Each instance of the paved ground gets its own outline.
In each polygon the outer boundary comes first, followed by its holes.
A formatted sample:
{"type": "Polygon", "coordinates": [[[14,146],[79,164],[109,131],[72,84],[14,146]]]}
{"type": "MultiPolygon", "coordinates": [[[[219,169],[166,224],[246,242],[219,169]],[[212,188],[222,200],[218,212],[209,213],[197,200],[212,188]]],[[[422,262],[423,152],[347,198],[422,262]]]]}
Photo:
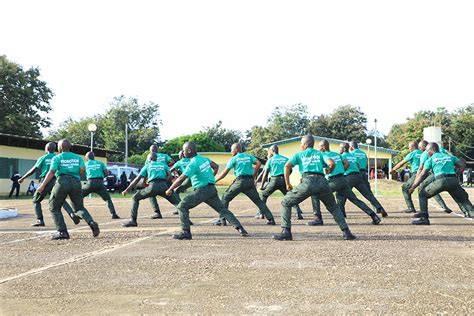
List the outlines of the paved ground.
{"type": "MultiPolygon", "coordinates": [[[[251,234],[251,238],[241,238],[232,227],[214,227],[209,223],[216,214],[203,205],[192,211],[194,240],[190,241],[176,241],[169,238],[171,234],[179,230],[178,219],[167,202],[160,199],[165,218],[161,220],[147,219],[151,209],[147,200],[142,203],[138,228],[121,228],[122,220],[111,220],[102,201],[94,198],[86,200],[86,205],[101,226],[101,236],[92,239],[89,227],[82,224],[75,226],[69,221],[71,241],[50,241],[47,237],[54,227],[47,211],[47,227],[35,230],[30,225],[34,218],[30,202],[26,200],[14,201],[0,200],[0,207],[17,207],[22,215],[16,219],[0,221],[0,314],[37,313],[43,314],[88,313],[148,313],[249,314],[258,313],[313,314],[372,313],[425,313],[474,314],[474,308],[474,222],[453,214],[449,215],[432,208],[432,226],[418,227],[410,226],[410,216],[400,212],[404,205],[401,198],[386,198],[382,200],[390,215],[380,226],[373,226],[366,215],[349,205],[348,222],[358,241],[343,241],[339,230],[328,213],[324,213],[326,226],[312,227],[304,225],[311,217],[307,210],[305,221],[294,221],[294,242],[274,242],[270,236],[280,228],[265,226],[265,220],[254,220],[255,207],[248,200],[240,199],[231,203],[231,207],[251,234]]],[[[129,199],[120,199],[115,202],[121,216],[126,219],[131,204],[129,199]]],[[[269,199],[269,206],[278,216],[280,198],[269,199]]],[[[451,199],[446,197],[448,204],[457,210],[451,199]]],[[[302,205],[309,211],[309,201],[302,205]]]]}

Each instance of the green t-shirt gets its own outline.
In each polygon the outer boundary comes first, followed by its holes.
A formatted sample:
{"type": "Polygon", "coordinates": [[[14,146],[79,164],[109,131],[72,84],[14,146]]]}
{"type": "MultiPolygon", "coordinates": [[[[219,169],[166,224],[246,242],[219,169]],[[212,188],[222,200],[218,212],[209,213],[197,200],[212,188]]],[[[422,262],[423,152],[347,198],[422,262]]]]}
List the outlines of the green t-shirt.
{"type": "Polygon", "coordinates": [[[412,173],[416,173],[418,171],[420,164],[420,159],[422,154],[421,150],[417,149],[411,152],[405,156],[403,160],[407,161],[410,164],[411,170],[412,173]]]}
{"type": "Polygon", "coordinates": [[[293,166],[298,166],[300,172],[303,174],[307,172],[311,172],[320,173],[324,174],[324,168],[328,167],[324,160],[322,152],[318,151],[313,148],[307,148],[306,150],[296,153],[290,160],[293,166]]]}
{"type": "Polygon", "coordinates": [[[270,174],[272,177],[284,175],[284,167],[286,163],[289,159],[286,157],[278,154],[274,154],[267,162],[264,167],[264,171],[268,169],[270,174]]]}
{"type": "Polygon", "coordinates": [[[50,170],[56,171],[56,176],[64,175],[68,175],[76,177],[78,179],[80,179],[80,169],[86,166],[85,165],[82,157],[78,155],[71,152],[64,152],[56,155],[52,158],[50,170]]]}
{"type": "Polygon", "coordinates": [[[183,174],[187,177],[191,179],[192,188],[197,189],[206,186],[210,184],[215,184],[215,177],[213,171],[211,167],[211,160],[208,158],[203,156],[197,155],[191,159],[188,165],[184,171],[183,174]]]}
{"type": "MultiPolygon", "coordinates": [[[[426,149],[421,155],[420,160],[420,165],[425,163],[430,158],[426,149]]],[[[440,147],[439,150],[440,153],[448,154],[448,151],[443,148],[440,147]]]]}
{"type": "Polygon", "coordinates": [[[344,174],[346,175],[360,171],[359,169],[358,160],[356,156],[351,153],[345,152],[341,155],[343,159],[348,161],[349,165],[348,169],[346,170],[344,174]]]}
{"type": "Polygon", "coordinates": [[[141,169],[140,174],[140,176],[145,177],[147,177],[147,181],[150,182],[155,179],[166,179],[167,173],[169,169],[166,163],[155,161],[150,161],[141,169]]]}
{"type": "MultiPolygon", "coordinates": [[[[164,163],[164,164],[168,165],[169,161],[173,159],[167,154],[160,153],[156,153],[157,157],[156,162],[164,163]]],[[[146,165],[151,161],[147,159],[145,162],[145,166],[146,165]]]]}
{"type": "Polygon", "coordinates": [[[103,162],[95,160],[89,160],[85,163],[86,169],[86,173],[87,179],[96,178],[103,178],[107,175],[107,170],[106,166],[103,162]]]}
{"type": "Polygon", "coordinates": [[[189,163],[191,159],[189,158],[182,158],[182,159],[175,163],[170,170],[172,171],[176,169],[177,169],[182,173],[183,173],[189,163]]]}
{"type": "Polygon", "coordinates": [[[40,177],[43,178],[46,176],[50,169],[50,167],[52,160],[55,155],[54,153],[49,153],[42,156],[36,161],[35,166],[37,169],[41,170],[41,174],[40,177]]]}
{"type": "Polygon", "coordinates": [[[238,153],[238,154],[232,157],[227,164],[226,168],[230,169],[234,169],[234,172],[235,176],[252,176],[254,172],[253,169],[253,163],[257,160],[254,156],[244,153],[238,153]]]}
{"type": "Polygon", "coordinates": [[[358,161],[359,167],[361,169],[367,170],[367,160],[368,160],[367,156],[365,152],[359,149],[354,149],[356,150],[351,151],[351,155],[352,154],[356,157],[358,161]]]}
{"type": "Polygon", "coordinates": [[[338,153],[330,151],[326,151],[328,152],[323,152],[323,156],[326,162],[329,158],[333,160],[335,164],[335,168],[334,169],[331,173],[326,176],[328,177],[332,177],[340,174],[344,174],[345,170],[344,169],[343,159],[341,155],[338,153]]]}
{"type": "Polygon", "coordinates": [[[455,169],[455,165],[459,160],[457,157],[443,153],[439,152],[434,154],[426,161],[424,165],[424,169],[432,170],[435,176],[446,174],[456,174],[455,169]]]}

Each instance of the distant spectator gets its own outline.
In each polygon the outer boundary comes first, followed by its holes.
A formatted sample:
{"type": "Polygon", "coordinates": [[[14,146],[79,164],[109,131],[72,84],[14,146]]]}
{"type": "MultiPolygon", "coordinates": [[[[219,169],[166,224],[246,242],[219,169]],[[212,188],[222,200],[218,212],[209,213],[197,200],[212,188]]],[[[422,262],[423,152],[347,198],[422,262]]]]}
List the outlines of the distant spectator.
{"type": "Polygon", "coordinates": [[[472,187],[473,181],[473,172],[472,168],[469,168],[467,171],[467,184],[465,185],[470,186],[472,187]]]}
{"type": "Polygon", "coordinates": [[[132,170],[129,177],[129,181],[132,182],[136,177],[136,176],[132,170]]]}
{"type": "Polygon", "coordinates": [[[10,199],[12,196],[14,191],[16,190],[16,198],[18,198],[20,189],[20,184],[18,181],[21,177],[21,175],[17,172],[19,171],[15,171],[11,178],[12,183],[12,187],[9,195],[10,199]]]}
{"type": "Polygon", "coordinates": [[[120,177],[120,186],[122,191],[126,189],[128,185],[127,180],[127,176],[125,172],[123,172],[120,177]]]}
{"type": "Polygon", "coordinates": [[[28,195],[31,193],[33,196],[37,188],[37,186],[34,181],[31,181],[27,189],[26,194],[27,195],[28,195]]]}

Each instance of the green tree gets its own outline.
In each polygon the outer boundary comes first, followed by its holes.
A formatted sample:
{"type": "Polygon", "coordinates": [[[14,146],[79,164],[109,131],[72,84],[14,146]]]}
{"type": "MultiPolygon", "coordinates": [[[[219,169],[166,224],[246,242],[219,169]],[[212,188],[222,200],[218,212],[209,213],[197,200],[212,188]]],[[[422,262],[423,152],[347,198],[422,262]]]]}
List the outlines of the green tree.
{"type": "Polygon", "coordinates": [[[474,105],[472,104],[465,107],[459,109],[453,113],[450,126],[450,132],[451,140],[453,144],[452,150],[457,156],[470,161],[474,161],[474,105]]]}
{"type": "Polygon", "coordinates": [[[225,150],[224,146],[215,142],[207,133],[203,132],[199,132],[199,133],[177,137],[166,142],[162,148],[161,147],[159,151],[170,155],[175,154],[182,150],[182,147],[185,142],[191,141],[196,143],[199,152],[224,152],[225,150]]]}
{"type": "MultiPolygon", "coordinates": [[[[152,102],[144,104],[140,103],[137,98],[121,96],[113,99],[105,113],[77,120],[69,119],[59,126],[59,128],[51,133],[49,138],[53,139],[68,138],[74,143],[89,144],[90,140],[90,134],[87,128],[88,124],[95,123],[98,128],[94,136],[94,146],[125,152],[125,127],[128,123],[128,140],[129,156],[139,155],[148,150],[149,146],[159,140],[159,126],[161,122],[159,118],[159,106],[152,102]]],[[[109,156],[109,160],[122,161],[124,158],[124,154],[118,154],[109,156]]]]}
{"type": "Polygon", "coordinates": [[[44,81],[40,80],[40,72],[38,68],[32,67],[25,71],[22,66],[8,60],[5,56],[0,56],[0,132],[5,133],[26,136],[42,137],[40,129],[49,127],[51,124],[50,120],[47,116],[51,109],[49,103],[53,95],[53,93],[44,81]]]}
{"type": "Polygon", "coordinates": [[[357,140],[363,143],[366,138],[367,134],[366,126],[367,120],[366,114],[359,109],[361,108],[350,105],[338,106],[333,112],[328,115],[321,115],[313,118],[309,125],[308,131],[314,135],[321,136],[343,140],[357,140]]]}
{"type": "Polygon", "coordinates": [[[232,144],[238,142],[242,140],[242,134],[240,131],[227,129],[222,127],[222,121],[220,121],[214,125],[207,127],[205,127],[203,131],[208,134],[211,139],[217,143],[224,146],[225,151],[230,151],[232,144]]]}

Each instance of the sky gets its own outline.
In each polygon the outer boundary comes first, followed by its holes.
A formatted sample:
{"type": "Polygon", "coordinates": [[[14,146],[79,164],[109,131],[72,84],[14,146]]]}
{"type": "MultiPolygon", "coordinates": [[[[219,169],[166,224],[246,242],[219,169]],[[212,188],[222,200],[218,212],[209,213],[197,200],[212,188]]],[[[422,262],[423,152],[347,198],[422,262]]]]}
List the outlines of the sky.
{"type": "Polygon", "coordinates": [[[378,119],[378,129],[386,134],[394,123],[401,123],[416,111],[432,109],[443,106],[451,110],[474,102],[474,18],[474,1],[352,1],[223,1],[106,1],[52,1],[0,0],[1,16],[0,54],[26,67],[37,66],[55,95],[51,103],[53,110],[50,114],[54,127],[68,117],[79,118],[104,112],[113,97],[121,95],[138,97],[142,103],[151,101],[158,104],[162,121],[161,138],[166,139],[198,131],[221,120],[224,127],[244,131],[255,125],[263,125],[274,107],[302,103],[307,105],[311,114],[317,115],[331,113],[337,106],[349,104],[360,107],[368,116],[368,130],[374,129],[374,119],[378,119]]]}

